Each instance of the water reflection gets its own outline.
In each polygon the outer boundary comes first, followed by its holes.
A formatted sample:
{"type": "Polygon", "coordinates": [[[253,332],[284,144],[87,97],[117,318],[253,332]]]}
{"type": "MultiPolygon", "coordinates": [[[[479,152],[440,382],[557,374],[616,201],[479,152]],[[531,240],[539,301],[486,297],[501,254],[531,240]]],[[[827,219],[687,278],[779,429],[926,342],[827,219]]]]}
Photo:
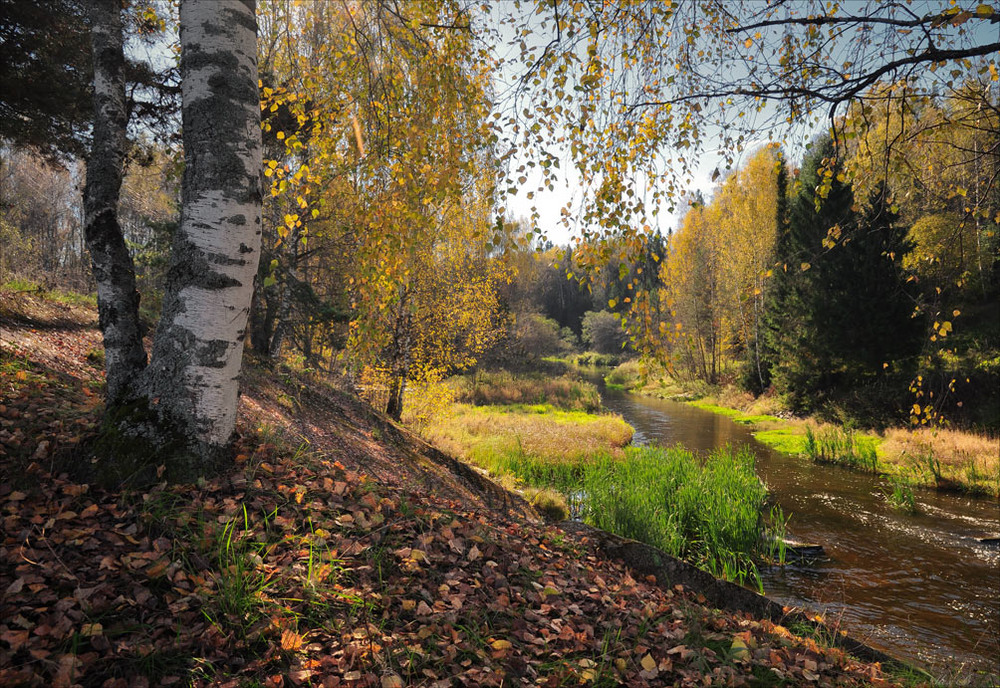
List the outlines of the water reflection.
{"type": "Polygon", "coordinates": [[[842,619],[852,634],[905,659],[926,663],[943,673],[966,665],[1000,676],[1000,548],[979,543],[980,536],[1000,532],[1000,504],[923,491],[916,495],[920,514],[902,515],[887,507],[878,478],[833,467],[821,466],[773,452],[755,441],[749,429],[719,415],[682,404],[606,390],[604,407],[622,415],[636,430],[634,443],[680,444],[701,454],[723,445],[751,445],[758,457],[758,473],[770,488],[773,501],[791,516],[790,535],[798,540],[823,544],[827,556],[812,562],[763,570],[764,587],[770,597],[787,604],[805,604],[829,617],[842,619]]]}

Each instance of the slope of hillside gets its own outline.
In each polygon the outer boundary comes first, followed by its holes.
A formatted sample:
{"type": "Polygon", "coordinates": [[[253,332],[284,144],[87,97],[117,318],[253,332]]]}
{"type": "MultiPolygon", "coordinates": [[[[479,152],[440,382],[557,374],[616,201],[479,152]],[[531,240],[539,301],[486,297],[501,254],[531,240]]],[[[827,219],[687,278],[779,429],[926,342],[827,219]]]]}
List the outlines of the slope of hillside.
{"type": "Polygon", "coordinates": [[[100,343],[89,308],[0,292],[0,516],[3,520],[0,576],[0,684],[34,686],[251,685],[255,686],[550,685],[881,685],[891,683],[879,667],[794,634],[777,619],[712,608],[713,591],[666,583],[629,556],[634,572],[606,553],[615,548],[585,529],[543,525],[524,502],[370,410],[345,391],[291,373],[254,368],[248,370],[232,469],[192,485],[157,485],[143,492],[111,489],[69,479],[66,466],[90,461],[86,444],[100,414],[100,343]]]}

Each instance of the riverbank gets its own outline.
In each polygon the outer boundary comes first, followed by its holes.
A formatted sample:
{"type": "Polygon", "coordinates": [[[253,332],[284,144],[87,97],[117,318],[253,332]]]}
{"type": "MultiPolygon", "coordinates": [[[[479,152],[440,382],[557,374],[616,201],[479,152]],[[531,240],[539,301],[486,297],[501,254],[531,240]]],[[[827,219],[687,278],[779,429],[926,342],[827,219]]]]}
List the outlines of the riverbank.
{"type": "Polygon", "coordinates": [[[191,485],[155,485],[139,492],[72,479],[66,467],[89,462],[86,446],[100,419],[101,369],[91,361],[101,344],[93,308],[35,303],[42,295],[28,297],[0,291],[0,507],[5,531],[0,550],[0,684],[26,686],[357,686],[391,688],[407,685],[903,685],[903,680],[830,645],[810,626],[794,632],[778,621],[713,607],[696,587],[633,572],[587,535],[542,524],[523,501],[427,444],[336,385],[300,371],[247,366],[240,411],[240,435],[225,470],[191,485]]]}
{"type": "Polygon", "coordinates": [[[755,397],[730,387],[714,388],[700,384],[685,386],[670,380],[648,376],[645,384],[641,383],[639,364],[632,360],[606,374],[609,387],[651,397],[683,402],[727,417],[736,422],[751,427],[758,441],[780,452],[803,457],[818,463],[836,464],[854,469],[886,476],[900,493],[915,488],[961,492],[975,496],[1000,499],[1000,438],[942,427],[899,427],[877,432],[851,428],[811,418],[794,417],[774,396],[755,397]]]}
{"type": "Polygon", "coordinates": [[[572,515],[602,529],[650,544],[723,578],[759,586],[758,564],[781,556],[771,529],[783,530],[781,515],[765,513],[767,490],[754,471],[754,457],[748,450],[721,448],[700,459],[682,447],[628,447],[634,431],[619,416],[601,411],[598,390],[592,383],[570,377],[547,379],[532,373],[482,372],[450,380],[457,402],[437,414],[421,430],[429,442],[488,472],[493,478],[514,489],[555,521],[572,515]],[[534,404],[504,403],[514,400],[546,401],[534,404]]]}

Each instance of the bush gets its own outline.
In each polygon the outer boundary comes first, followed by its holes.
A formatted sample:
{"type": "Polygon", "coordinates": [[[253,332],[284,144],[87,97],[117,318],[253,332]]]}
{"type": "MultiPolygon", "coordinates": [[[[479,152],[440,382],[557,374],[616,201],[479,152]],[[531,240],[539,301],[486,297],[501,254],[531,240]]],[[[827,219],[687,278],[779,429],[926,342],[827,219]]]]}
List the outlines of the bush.
{"type": "Polygon", "coordinates": [[[619,317],[607,311],[591,311],[584,314],[582,322],[582,340],[597,352],[607,354],[621,354],[628,342],[628,337],[623,329],[619,317]]]}
{"type": "Polygon", "coordinates": [[[623,363],[617,366],[605,376],[605,383],[611,388],[628,390],[637,386],[642,378],[640,362],[637,360],[631,360],[623,363]]]}
{"type": "Polygon", "coordinates": [[[536,313],[518,315],[514,329],[514,343],[516,348],[525,354],[535,357],[539,357],[564,354],[569,352],[572,346],[565,341],[556,321],[536,313]]]}

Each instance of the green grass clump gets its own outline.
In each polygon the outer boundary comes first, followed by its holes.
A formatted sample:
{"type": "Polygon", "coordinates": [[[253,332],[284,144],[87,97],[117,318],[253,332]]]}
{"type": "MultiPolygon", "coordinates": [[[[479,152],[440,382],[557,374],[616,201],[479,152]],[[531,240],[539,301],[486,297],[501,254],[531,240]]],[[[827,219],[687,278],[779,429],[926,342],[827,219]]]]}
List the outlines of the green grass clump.
{"type": "Polygon", "coordinates": [[[806,450],[807,437],[794,426],[789,426],[755,432],[754,437],[757,441],[777,451],[792,455],[804,454],[806,450]]]}
{"type": "Polygon", "coordinates": [[[584,468],[584,518],[598,527],[656,546],[670,554],[687,560],[719,576],[742,582],[757,581],[755,560],[762,554],[763,512],[767,497],[767,489],[755,474],[753,454],[747,449],[734,450],[727,448],[715,451],[704,461],[682,448],[643,447],[627,449],[624,461],[605,458],[584,468]]]}
{"type": "Polygon", "coordinates": [[[601,404],[597,388],[591,383],[568,376],[554,377],[541,374],[517,374],[505,371],[481,372],[454,378],[449,382],[455,392],[457,401],[478,406],[499,405],[549,404],[563,410],[593,412],[599,411],[601,404]]]}
{"type": "Polygon", "coordinates": [[[873,473],[878,473],[877,438],[865,436],[848,429],[829,427],[814,433],[811,427],[807,426],[804,453],[815,462],[839,464],[873,473]]]}
{"type": "Polygon", "coordinates": [[[889,477],[888,486],[884,491],[887,501],[891,508],[899,512],[906,514],[915,514],[919,512],[912,486],[906,479],[898,476],[889,477]]]}

